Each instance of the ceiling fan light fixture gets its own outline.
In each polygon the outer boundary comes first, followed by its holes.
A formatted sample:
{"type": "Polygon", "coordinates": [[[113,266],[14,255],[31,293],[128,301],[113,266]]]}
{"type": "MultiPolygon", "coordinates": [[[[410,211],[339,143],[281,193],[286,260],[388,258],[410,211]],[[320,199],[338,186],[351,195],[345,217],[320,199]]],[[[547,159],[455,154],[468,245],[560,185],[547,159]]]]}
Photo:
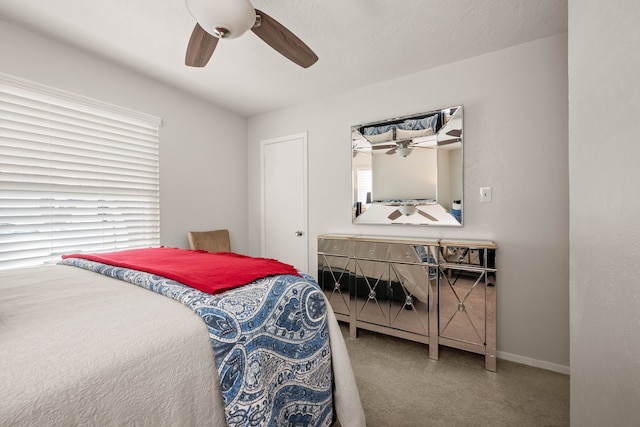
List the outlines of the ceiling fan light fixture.
{"type": "Polygon", "coordinates": [[[253,27],[256,21],[256,11],[248,0],[185,0],[186,6],[189,12],[193,17],[206,32],[218,38],[227,38],[232,39],[240,36],[253,27]]]}
{"type": "Polygon", "coordinates": [[[413,149],[414,148],[410,147],[401,146],[396,149],[397,154],[398,154],[403,157],[406,157],[412,153],[413,149]]]}
{"type": "Polygon", "coordinates": [[[399,206],[398,209],[403,215],[408,216],[415,214],[418,210],[415,206],[407,205],[401,205],[403,206],[399,206]]]}

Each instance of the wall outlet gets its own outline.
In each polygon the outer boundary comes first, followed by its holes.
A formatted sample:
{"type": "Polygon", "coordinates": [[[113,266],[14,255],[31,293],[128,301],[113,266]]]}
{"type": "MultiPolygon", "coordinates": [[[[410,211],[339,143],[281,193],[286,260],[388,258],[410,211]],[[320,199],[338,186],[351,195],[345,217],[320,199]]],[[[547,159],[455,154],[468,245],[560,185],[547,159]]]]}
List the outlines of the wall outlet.
{"type": "Polygon", "coordinates": [[[492,188],[490,187],[484,187],[480,188],[480,202],[483,203],[491,203],[492,199],[492,188]]]}

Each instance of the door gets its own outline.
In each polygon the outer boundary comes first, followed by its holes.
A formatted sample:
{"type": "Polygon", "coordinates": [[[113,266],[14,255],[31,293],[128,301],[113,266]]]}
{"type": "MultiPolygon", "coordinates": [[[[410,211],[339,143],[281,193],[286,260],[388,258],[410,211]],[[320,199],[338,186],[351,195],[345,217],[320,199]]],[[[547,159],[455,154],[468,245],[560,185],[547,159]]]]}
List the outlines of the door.
{"type": "Polygon", "coordinates": [[[262,141],[261,149],[262,181],[262,256],[276,259],[294,266],[301,271],[308,272],[307,201],[307,135],[306,133],[262,141]]]}

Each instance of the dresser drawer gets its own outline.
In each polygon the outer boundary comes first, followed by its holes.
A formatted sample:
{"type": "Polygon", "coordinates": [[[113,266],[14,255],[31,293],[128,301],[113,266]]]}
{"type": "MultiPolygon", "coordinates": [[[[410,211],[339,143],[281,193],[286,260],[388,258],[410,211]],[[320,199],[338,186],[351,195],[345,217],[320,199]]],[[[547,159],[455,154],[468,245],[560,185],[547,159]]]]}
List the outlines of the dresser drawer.
{"type": "Polygon", "coordinates": [[[455,264],[463,267],[467,266],[472,267],[487,268],[491,269],[495,268],[495,259],[496,245],[490,242],[468,242],[442,241],[439,250],[439,262],[445,264],[455,264]]]}
{"type": "Polygon", "coordinates": [[[420,263],[427,262],[427,253],[422,254],[423,246],[407,244],[389,244],[387,256],[388,255],[388,261],[410,263],[420,263]]]}
{"type": "Polygon", "coordinates": [[[354,244],[354,256],[356,259],[377,260],[386,260],[387,254],[389,250],[389,243],[383,242],[361,241],[355,241],[354,244]]]}
{"type": "Polygon", "coordinates": [[[348,240],[344,239],[322,238],[318,238],[318,252],[326,255],[347,256],[351,255],[351,248],[352,242],[348,240]]]}
{"type": "Polygon", "coordinates": [[[433,250],[431,246],[416,245],[408,243],[396,243],[378,242],[358,241],[354,243],[354,255],[356,259],[381,260],[389,262],[396,262],[418,264],[426,263],[430,261],[433,265],[437,262],[433,252],[430,256],[429,252],[433,250]]]}

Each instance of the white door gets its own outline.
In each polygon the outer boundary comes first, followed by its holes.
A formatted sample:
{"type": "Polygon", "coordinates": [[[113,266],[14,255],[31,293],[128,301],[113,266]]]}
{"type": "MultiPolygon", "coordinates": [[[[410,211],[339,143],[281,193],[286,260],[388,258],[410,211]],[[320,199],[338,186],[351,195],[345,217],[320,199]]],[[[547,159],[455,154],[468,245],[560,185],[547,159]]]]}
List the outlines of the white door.
{"type": "Polygon", "coordinates": [[[307,135],[306,133],[262,141],[261,149],[262,181],[262,256],[276,259],[294,266],[301,271],[308,272],[307,201],[307,135]]]}

